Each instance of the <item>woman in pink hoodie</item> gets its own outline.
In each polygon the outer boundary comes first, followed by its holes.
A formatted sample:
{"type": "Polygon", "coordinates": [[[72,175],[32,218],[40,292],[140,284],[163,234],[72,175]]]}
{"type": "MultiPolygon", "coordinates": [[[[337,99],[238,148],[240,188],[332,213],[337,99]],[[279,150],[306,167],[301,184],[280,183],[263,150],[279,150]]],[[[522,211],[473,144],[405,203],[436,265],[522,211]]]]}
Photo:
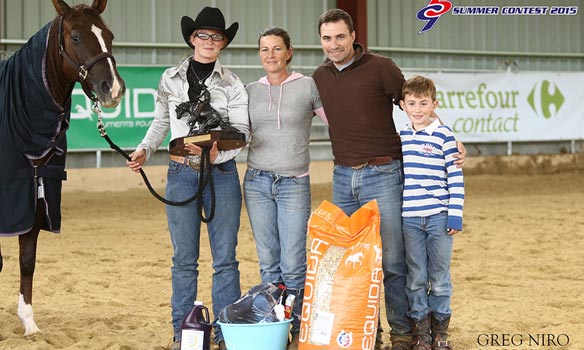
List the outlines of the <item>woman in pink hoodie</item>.
{"type": "Polygon", "coordinates": [[[293,54],[289,34],[282,28],[273,27],[261,32],[258,42],[259,57],[267,75],[246,87],[249,97],[249,111],[251,138],[249,145],[246,174],[244,180],[244,197],[257,248],[262,283],[285,283],[288,293],[296,296],[291,333],[292,339],[288,349],[297,349],[306,270],[306,241],[307,223],[311,210],[309,167],[310,160],[309,149],[310,127],[315,113],[327,124],[317,88],[312,78],[287,70],[293,54]]]}

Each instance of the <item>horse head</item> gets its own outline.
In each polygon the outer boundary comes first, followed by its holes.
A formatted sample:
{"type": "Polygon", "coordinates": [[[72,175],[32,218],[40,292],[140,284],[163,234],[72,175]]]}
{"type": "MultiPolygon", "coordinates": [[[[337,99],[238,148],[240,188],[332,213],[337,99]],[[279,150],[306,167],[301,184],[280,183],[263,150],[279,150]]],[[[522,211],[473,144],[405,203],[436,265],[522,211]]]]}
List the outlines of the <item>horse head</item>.
{"type": "Polygon", "coordinates": [[[94,0],[91,6],[80,4],[72,7],[62,0],[51,0],[59,16],[54,20],[59,22],[58,29],[58,50],[61,57],[61,71],[70,82],[79,81],[86,95],[92,99],[96,98],[104,107],[114,107],[119,104],[125,92],[125,83],[118,73],[115,60],[112,54],[112,43],[114,36],[105,24],[100,15],[106,7],[107,0],[94,0]]]}

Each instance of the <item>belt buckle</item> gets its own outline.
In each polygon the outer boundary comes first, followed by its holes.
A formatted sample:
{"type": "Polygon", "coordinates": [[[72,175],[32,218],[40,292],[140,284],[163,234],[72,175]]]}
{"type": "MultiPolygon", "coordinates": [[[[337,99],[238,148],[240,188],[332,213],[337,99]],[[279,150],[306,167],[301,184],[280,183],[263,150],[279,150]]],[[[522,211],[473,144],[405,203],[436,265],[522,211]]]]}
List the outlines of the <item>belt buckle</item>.
{"type": "Polygon", "coordinates": [[[198,172],[200,172],[200,163],[201,157],[199,156],[192,156],[187,158],[188,159],[187,164],[194,170],[198,172]]]}
{"type": "Polygon", "coordinates": [[[354,170],[360,170],[368,165],[368,162],[364,162],[366,163],[364,163],[358,165],[352,166],[350,167],[354,170]]]}

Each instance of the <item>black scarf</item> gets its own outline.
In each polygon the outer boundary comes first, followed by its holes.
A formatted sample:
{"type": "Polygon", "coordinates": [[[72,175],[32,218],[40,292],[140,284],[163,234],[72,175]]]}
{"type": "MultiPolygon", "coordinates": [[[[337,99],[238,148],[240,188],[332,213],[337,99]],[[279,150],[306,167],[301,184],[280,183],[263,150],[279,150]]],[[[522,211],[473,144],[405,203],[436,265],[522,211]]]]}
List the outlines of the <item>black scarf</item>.
{"type": "Polygon", "coordinates": [[[193,59],[189,62],[189,67],[187,71],[187,81],[189,84],[188,94],[190,102],[196,102],[196,101],[200,95],[203,88],[206,88],[204,81],[212,74],[215,64],[215,62],[208,63],[206,64],[198,62],[193,59]]]}

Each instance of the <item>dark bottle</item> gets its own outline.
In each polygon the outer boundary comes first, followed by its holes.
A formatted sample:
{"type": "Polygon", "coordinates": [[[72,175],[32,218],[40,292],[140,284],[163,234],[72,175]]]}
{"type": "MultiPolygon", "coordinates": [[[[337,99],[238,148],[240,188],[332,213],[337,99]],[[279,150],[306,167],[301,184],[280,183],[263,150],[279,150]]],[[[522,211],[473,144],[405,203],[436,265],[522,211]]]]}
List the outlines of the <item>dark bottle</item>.
{"type": "Polygon", "coordinates": [[[209,314],[208,310],[201,301],[195,301],[194,306],[191,310],[185,317],[182,322],[181,329],[181,350],[210,350],[210,339],[212,327],[209,321],[209,314]]]}

